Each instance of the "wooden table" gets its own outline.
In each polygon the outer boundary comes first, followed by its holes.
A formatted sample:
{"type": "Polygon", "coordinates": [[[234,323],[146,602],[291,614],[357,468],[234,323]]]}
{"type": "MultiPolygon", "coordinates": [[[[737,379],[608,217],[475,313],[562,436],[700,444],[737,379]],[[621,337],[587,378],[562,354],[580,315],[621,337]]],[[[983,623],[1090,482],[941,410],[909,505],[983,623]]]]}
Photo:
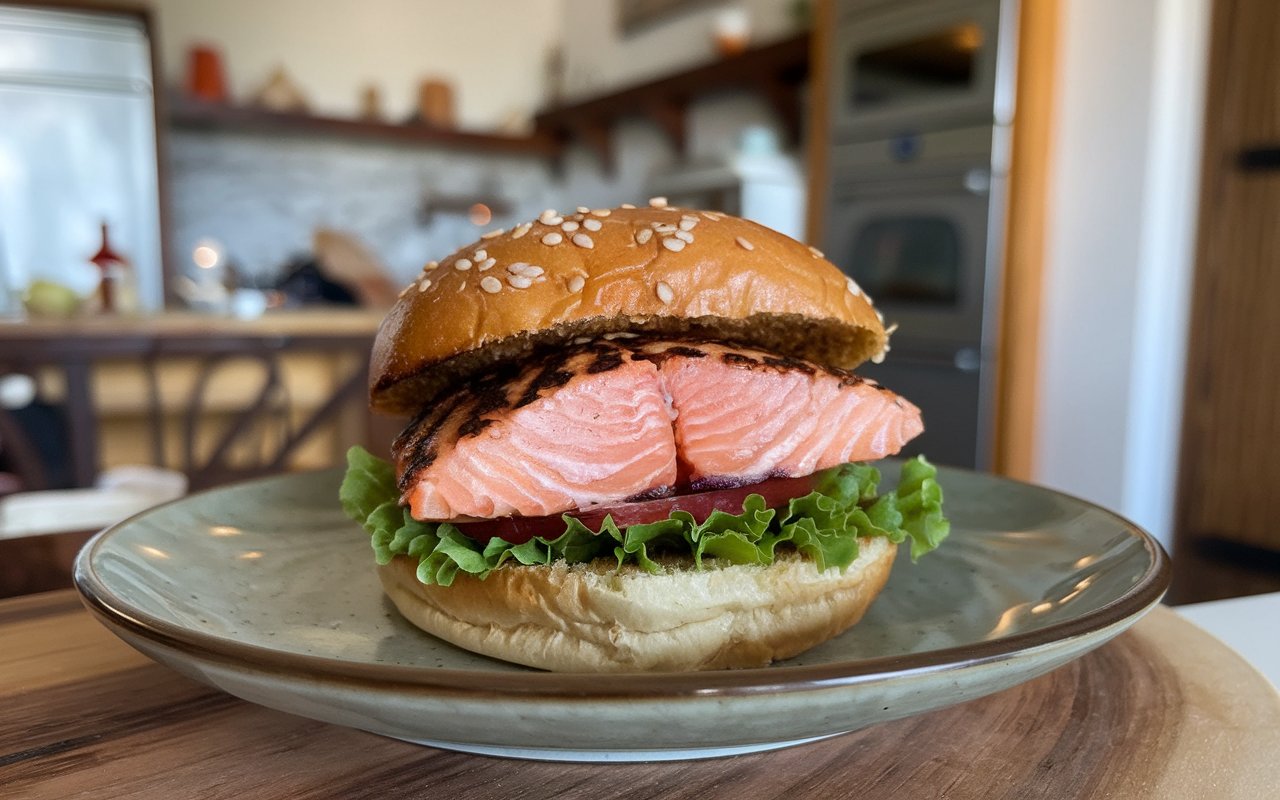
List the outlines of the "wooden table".
{"type": "Polygon", "coordinates": [[[395,797],[610,798],[895,798],[1275,798],[1280,779],[1280,699],[1273,688],[1232,651],[1163,607],[1112,643],[1042,678],[987,698],[797,748],[719,760],[620,765],[572,764],[508,761],[425,748],[257,707],[186,679],[132,651],[91,619],[70,590],[0,601],[0,796],[7,798],[391,798],[395,797]]]}

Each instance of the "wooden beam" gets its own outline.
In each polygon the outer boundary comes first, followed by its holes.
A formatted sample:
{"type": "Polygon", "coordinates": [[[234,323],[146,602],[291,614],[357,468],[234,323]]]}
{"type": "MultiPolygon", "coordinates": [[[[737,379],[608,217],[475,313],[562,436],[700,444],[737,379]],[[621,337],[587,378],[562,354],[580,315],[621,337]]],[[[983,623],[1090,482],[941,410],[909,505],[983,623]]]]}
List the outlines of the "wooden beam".
{"type": "Polygon", "coordinates": [[[611,138],[613,125],[622,118],[645,115],[661,128],[681,155],[686,155],[687,137],[685,115],[687,104],[695,98],[723,91],[742,90],[759,92],[781,116],[781,122],[797,142],[800,119],[799,93],[808,73],[809,34],[801,34],[701,66],[578,102],[565,104],[545,110],[536,116],[536,129],[543,139],[560,142],[577,136],[609,165],[613,160],[611,138]]]}
{"type": "Polygon", "coordinates": [[[668,138],[674,150],[684,159],[688,156],[688,147],[686,109],[686,104],[681,100],[671,98],[655,102],[648,110],[648,115],[661,127],[668,138]]]}

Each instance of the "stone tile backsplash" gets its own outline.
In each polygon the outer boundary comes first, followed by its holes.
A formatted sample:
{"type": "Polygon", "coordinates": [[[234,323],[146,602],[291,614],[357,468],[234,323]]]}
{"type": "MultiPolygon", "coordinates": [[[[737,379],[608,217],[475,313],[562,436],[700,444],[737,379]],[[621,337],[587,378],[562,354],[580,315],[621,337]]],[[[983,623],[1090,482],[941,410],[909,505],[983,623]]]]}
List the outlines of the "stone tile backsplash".
{"type": "MultiPolygon", "coordinates": [[[[575,145],[565,153],[563,173],[556,174],[549,163],[538,158],[474,154],[466,151],[347,139],[319,139],[290,135],[170,130],[168,138],[171,264],[190,271],[195,243],[207,237],[218,241],[245,280],[261,285],[271,282],[291,258],[310,252],[313,230],[325,226],[352,234],[381,260],[397,281],[408,282],[427,260],[442,258],[491,227],[506,227],[536,217],[544,208],[601,207],[625,202],[644,203],[651,174],[672,168],[678,158],[656,125],[638,118],[620,123],[615,130],[616,174],[603,174],[593,153],[575,145]],[[461,216],[439,216],[424,226],[417,218],[423,195],[431,189],[451,196],[493,193],[507,200],[512,212],[480,230],[461,216]]],[[[699,102],[689,109],[690,156],[693,162],[719,161],[735,149],[737,136],[746,126],[766,126],[778,132],[777,120],[759,99],[742,93],[699,102]]]]}

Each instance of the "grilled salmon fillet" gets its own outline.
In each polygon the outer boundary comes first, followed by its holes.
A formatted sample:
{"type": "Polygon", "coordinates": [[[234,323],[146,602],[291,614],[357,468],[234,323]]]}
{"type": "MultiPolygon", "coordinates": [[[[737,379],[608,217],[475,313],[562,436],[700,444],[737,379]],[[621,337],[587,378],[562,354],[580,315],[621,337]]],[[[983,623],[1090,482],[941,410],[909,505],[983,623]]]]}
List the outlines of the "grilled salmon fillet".
{"type": "Polygon", "coordinates": [[[919,409],[888,390],[844,371],[823,368],[808,362],[720,344],[616,339],[584,343],[513,371],[485,376],[420,415],[392,445],[404,500],[417,520],[442,520],[462,517],[541,516],[631,497],[662,495],[677,488],[749,483],[775,476],[800,476],[851,461],[874,460],[893,454],[923,430],[919,409]]]}

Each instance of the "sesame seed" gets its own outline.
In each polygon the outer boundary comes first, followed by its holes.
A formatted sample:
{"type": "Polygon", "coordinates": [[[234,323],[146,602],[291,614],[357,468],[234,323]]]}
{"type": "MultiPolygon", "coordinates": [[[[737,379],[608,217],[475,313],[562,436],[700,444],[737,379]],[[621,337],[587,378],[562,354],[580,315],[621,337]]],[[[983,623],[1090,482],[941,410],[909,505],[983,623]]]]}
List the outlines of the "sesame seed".
{"type": "Polygon", "coordinates": [[[862,294],[861,288],[852,277],[846,277],[848,291],[856,297],[862,294]]]}
{"type": "Polygon", "coordinates": [[[399,292],[398,297],[403,298],[414,288],[414,284],[410,282],[410,284],[406,286],[399,292]]]}
{"type": "Polygon", "coordinates": [[[547,208],[539,215],[539,219],[545,222],[545,221],[558,216],[558,212],[554,209],[547,208]]]}
{"type": "Polygon", "coordinates": [[[602,227],[602,223],[597,219],[591,218],[583,221],[582,226],[589,231],[599,231],[602,227]]]}
{"type": "Polygon", "coordinates": [[[576,245],[588,249],[592,249],[594,245],[593,241],[590,236],[584,233],[577,233],[572,238],[572,242],[576,245]]]}
{"type": "Polygon", "coordinates": [[[681,219],[679,224],[679,228],[684,231],[690,231],[698,224],[698,219],[686,216],[681,219]]]}
{"type": "Polygon", "coordinates": [[[736,236],[735,240],[739,246],[749,251],[754,250],[754,245],[750,242],[741,236],[736,236]]]}
{"type": "Polygon", "coordinates": [[[564,222],[564,218],[558,215],[553,217],[541,220],[545,224],[553,227],[560,225],[564,222]]]}
{"type": "Polygon", "coordinates": [[[532,223],[523,223],[514,229],[512,235],[513,240],[521,238],[528,233],[532,226],[532,223]]]}
{"type": "Polygon", "coordinates": [[[674,237],[688,243],[692,243],[694,240],[693,234],[685,230],[679,230],[674,232],[674,237]]]}
{"type": "Polygon", "coordinates": [[[459,292],[465,291],[465,290],[467,286],[467,281],[464,280],[459,286],[458,289],[459,292]]]}
{"type": "Polygon", "coordinates": [[[887,351],[883,350],[882,351],[872,356],[870,360],[874,364],[881,364],[885,360],[886,352],[887,351]]]}
{"type": "Polygon", "coordinates": [[[486,292],[493,294],[501,291],[502,285],[501,281],[497,278],[493,276],[487,276],[480,280],[480,287],[486,292]]]}
{"type": "Polygon", "coordinates": [[[635,205],[628,203],[624,203],[620,205],[620,208],[625,209],[635,209],[636,207],[635,205]]]}
{"type": "Polygon", "coordinates": [[[529,268],[529,264],[525,262],[515,262],[507,266],[507,271],[511,274],[524,274],[525,270],[529,268]]]}
{"type": "Polygon", "coordinates": [[[577,206],[576,209],[577,213],[584,214],[588,213],[591,210],[585,206],[577,206]]]}
{"type": "Polygon", "coordinates": [[[823,258],[824,256],[823,252],[815,247],[811,246],[809,248],[810,253],[816,258],[823,258]]]}
{"type": "Polygon", "coordinates": [[[541,275],[534,278],[533,281],[535,283],[543,283],[546,281],[546,277],[541,275]]]}
{"type": "Polygon", "coordinates": [[[536,277],[544,274],[544,270],[541,266],[527,264],[523,266],[520,274],[531,277],[536,277]]]}
{"type": "Polygon", "coordinates": [[[529,288],[532,284],[532,279],[523,275],[513,275],[508,277],[508,282],[513,288],[524,289],[529,288]]]}
{"type": "Polygon", "coordinates": [[[474,252],[472,256],[473,260],[477,263],[481,262],[487,258],[487,253],[484,249],[479,249],[474,252]]]}
{"type": "Polygon", "coordinates": [[[478,265],[478,271],[487,271],[496,265],[496,258],[491,257],[486,259],[478,265]]]}
{"type": "Polygon", "coordinates": [[[676,252],[683,250],[686,244],[684,241],[673,237],[663,238],[662,243],[665,248],[671,251],[676,252]]]}
{"type": "Polygon", "coordinates": [[[578,293],[583,289],[585,284],[585,278],[581,275],[575,275],[568,281],[568,288],[571,293],[578,293]]]}
{"type": "Polygon", "coordinates": [[[658,297],[664,304],[670,304],[674,298],[674,293],[671,287],[665,282],[660,281],[655,285],[655,290],[658,297]]]}
{"type": "Polygon", "coordinates": [[[657,233],[666,235],[674,233],[677,229],[676,225],[656,223],[652,226],[657,233]]]}
{"type": "Polygon", "coordinates": [[[610,209],[600,208],[602,209],[594,209],[589,212],[593,215],[600,217],[608,217],[612,213],[610,209]]]}
{"type": "Polygon", "coordinates": [[[506,231],[502,228],[498,228],[487,232],[482,234],[480,238],[486,240],[494,238],[501,235],[506,231]]]}
{"type": "Polygon", "coordinates": [[[426,271],[434,270],[439,266],[437,261],[432,260],[428,262],[424,267],[423,270],[426,271]]]}
{"type": "Polygon", "coordinates": [[[710,212],[703,211],[705,212],[701,212],[702,216],[709,220],[714,221],[721,221],[722,217],[723,216],[710,212]]]}
{"type": "Polygon", "coordinates": [[[638,244],[643,245],[647,243],[652,238],[653,232],[650,228],[643,228],[636,232],[635,239],[638,244]]]}
{"type": "Polygon", "coordinates": [[[667,198],[662,196],[650,198],[648,202],[651,208],[665,208],[668,204],[667,198]]]}
{"type": "Polygon", "coordinates": [[[566,232],[572,232],[577,230],[580,226],[578,222],[574,221],[565,221],[561,227],[566,232]]]}
{"type": "Polygon", "coordinates": [[[560,244],[563,240],[563,236],[558,232],[553,231],[544,235],[541,240],[544,245],[553,246],[560,244]]]}
{"type": "Polygon", "coordinates": [[[896,322],[887,327],[885,331],[887,336],[891,336],[894,332],[895,333],[899,326],[896,322]]]}
{"type": "Polygon", "coordinates": [[[463,271],[469,270],[473,265],[471,260],[464,258],[459,258],[454,263],[454,267],[456,270],[463,271]]]}

